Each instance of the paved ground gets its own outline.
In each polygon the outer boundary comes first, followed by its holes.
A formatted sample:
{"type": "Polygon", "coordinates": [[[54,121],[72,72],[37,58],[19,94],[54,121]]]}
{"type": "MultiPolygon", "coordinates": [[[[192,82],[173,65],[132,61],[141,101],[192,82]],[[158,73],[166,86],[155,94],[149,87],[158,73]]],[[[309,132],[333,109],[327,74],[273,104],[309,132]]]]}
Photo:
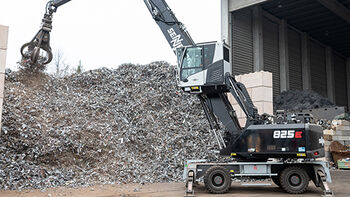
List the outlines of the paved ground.
{"type": "MultiPolygon", "coordinates": [[[[121,197],[119,196],[128,197],[154,197],[183,196],[184,192],[184,183],[158,183],[156,184],[140,185],[136,184],[96,186],[94,187],[74,189],[60,188],[51,189],[43,192],[39,190],[20,191],[22,192],[14,191],[0,191],[0,197],[51,197],[69,196],[76,197],[121,197]]],[[[268,186],[252,187],[243,186],[235,183],[227,194],[221,195],[214,195],[206,193],[204,186],[202,185],[196,188],[196,197],[212,197],[216,196],[225,197],[231,196],[248,197],[291,196],[295,197],[302,196],[307,196],[309,197],[314,196],[320,197],[322,193],[321,189],[315,187],[311,181],[309,187],[309,188],[304,195],[289,195],[275,185],[268,186]]],[[[331,171],[333,182],[331,185],[336,197],[350,197],[350,170],[348,171],[331,171]]]]}

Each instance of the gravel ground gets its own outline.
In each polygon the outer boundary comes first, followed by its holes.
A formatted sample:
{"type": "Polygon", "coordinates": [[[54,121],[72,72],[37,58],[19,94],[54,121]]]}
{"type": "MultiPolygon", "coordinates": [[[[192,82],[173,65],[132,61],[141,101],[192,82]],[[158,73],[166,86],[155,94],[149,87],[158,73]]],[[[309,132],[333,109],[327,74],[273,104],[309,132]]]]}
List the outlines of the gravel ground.
{"type": "MultiPolygon", "coordinates": [[[[50,196],[55,197],[65,196],[76,197],[118,197],[122,196],[135,197],[167,197],[171,196],[178,197],[183,197],[185,189],[183,183],[156,183],[152,184],[141,185],[137,184],[108,185],[74,189],[68,188],[62,188],[49,189],[44,191],[36,190],[28,190],[19,192],[17,191],[0,191],[1,197],[34,197],[32,196],[41,197],[46,197],[50,196]]],[[[302,195],[293,195],[285,193],[282,189],[272,183],[272,186],[242,186],[238,183],[233,183],[231,189],[225,194],[216,195],[207,193],[203,185],[195,188],[195,193],[197,197],[216,197],[214,196],[227,197],[235,196],[244,197],[259,197],[282,196],[298,197],[302,196],[315,197],[320,197],[322,193],[321,188],[316,188],[312,182],[310,182],[308,190],[302,195]]],[[[350,171],[331,171],[333,182],[330,186],[332,189],[336,197],[348,197],[350,192],[349,183],[350,185],[349,175],[350,177],[350,171]]]]}

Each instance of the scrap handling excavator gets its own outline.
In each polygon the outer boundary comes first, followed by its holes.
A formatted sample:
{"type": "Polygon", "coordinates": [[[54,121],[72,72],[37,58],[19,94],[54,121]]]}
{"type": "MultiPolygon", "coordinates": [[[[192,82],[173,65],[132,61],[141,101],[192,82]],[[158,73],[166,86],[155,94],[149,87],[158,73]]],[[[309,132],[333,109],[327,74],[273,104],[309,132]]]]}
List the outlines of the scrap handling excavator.
{"type": "MultiPolygon", "coordinates": [[[[220,150],[221,155],[234,157],[231,163],[208,163],[202,160],[195,162],[187,161],[185,170],[186,176],[186,196],[194,196],[193,186],[203,179],[207,189],[213,193],[225,193],[231,185],[231,178],[266,179],[271,179],[288,193],[297,194],[303,193],[306,189],[310,180],[314,182],[316,186],[322,188],[325,196],[333,196],[327,184],[331,179],[327,162],[315,160],[325,155],[323,146],[322,127],[313,123],[311,117],[296,118],[287,118],[283,112],[277,118],[266,114],[259,115],[244,85],[236,81],[232,73],[232,66],[230,62],[230,46],[223,42],[195,43],[183,24],[180,22],[164,0],[143,0],[153,18],[160,28],[177,57],[178,67],[178,76],[179,85],[184,91],[197,96],[202,106],[220,150]],[[234,109],[228,99],[228,93],[233,96],[246,116],[246,122],[245,127],[241,127],[234,109]]],[[[51,48],[49,44],[52,25],[52,16],[58,7],[71,0],[52,0],[47,3],[46,12],[42,21],[42,27],[32,40],[21,47],[22,58],[35,65],[45,65],[52,60],[51,48]]]]}

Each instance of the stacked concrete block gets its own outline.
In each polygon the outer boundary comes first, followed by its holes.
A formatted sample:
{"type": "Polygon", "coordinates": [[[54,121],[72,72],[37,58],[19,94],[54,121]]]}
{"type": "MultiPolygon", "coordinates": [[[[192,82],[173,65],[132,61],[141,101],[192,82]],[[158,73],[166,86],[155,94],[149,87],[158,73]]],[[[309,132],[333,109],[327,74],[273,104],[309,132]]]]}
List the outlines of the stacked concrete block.
{"type": "Polygon", "coordinates": [[[324,142],[324,146],[326,154],[326,158],[330,161],[331,155],[330,144],[331,146],[332,142],[337,141],[344,145],[349,145],[350,143],[350,121],[342,120],[333,120],[331,129],[327,129],[323,131],[324,142]]]}
{"type": "MultiPolygon", "coordinates": [[[[7,45],[8,39],[8,28],[9,27],[0,25],[0,122],[1,123],[2,114],[3,98],[4,83],[5,75],[6,56],[7,45]]],[[[0,124],[0,128],[1,128],[1,124],[0,124]]]]}
{"type": "Polygon", "coordinates": [[[333,138],[332,138],[335,132],[335,131],[331,129],[327,129],[323,131],[324,145],[325,153],[325,157],[327,161],[331,161],[332,160],[331,157],[330,146],[332,142],[333,138]]]}
{"type": "MultiPolygon", "coordinates": [[[[272,73],[264,71],[258,72],[235,76],[235,79],[239,82],[243,83],[246,87],[249,94],[254,104],[257,108],[259,114],[267,113],[273,115],[273,94],[272,77],[272,73]]],[[[245,115],[232,95],[228,93],[228,98],[236,112],[238,118],[241,126],[245,126],[246,119],[245,115]]]]}
{"type": "Polygon", "coordinates": [[[332,135],[332,140],[334,141],[338,141],[344,145],[349,145],[350,143],[350,123],[349,121],[341,120],[335,120],[333,121],[332,122],[333,130],[335,131],[333,137],[332,135]]]}

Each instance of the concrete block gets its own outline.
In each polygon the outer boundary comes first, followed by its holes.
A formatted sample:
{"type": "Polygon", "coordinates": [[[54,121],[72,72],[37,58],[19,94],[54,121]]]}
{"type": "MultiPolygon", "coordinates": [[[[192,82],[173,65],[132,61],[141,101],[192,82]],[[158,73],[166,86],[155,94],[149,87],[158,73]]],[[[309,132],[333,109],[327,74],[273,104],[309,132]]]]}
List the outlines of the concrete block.
{"type": "Polygon", "coordinates": [[[324,141],[324,146],[330,146],[332,142],[333,141],[324,141]]]}
{"type": "Polygon", "coordinates": [[[245,127],[246,122],[246,118],[239,118],[238,120],[240,124],[241,127],[245,127]]]}
{"type": "Polygon", "coordinates": [[[335,131],[334,130],[330,130],[326,129],[327,130],[323,130],[323,134],[326,135],[334,135],[335,133],[335,131]]]}
{"type": "Polygon", "coordinates": [[[258,109],[258,112],[260,115],[263,110],[264,112],[264,102],[255,102],[254,104],[257,109],[258,109]]]}
{"type": "Polygon", "coordinates": [[[259,101],[261,102],[254,102],[254,105],[257,107],[259,115],[260,114],[266,113],[269,114],[273,114],[273,103],[271,102],[259,101]]]}
{"type": "MultiPolygon", "coordinates": [[[[233,105],[238,105],[238,103],[234,97],[233,97],[231,93],[227,93],[228,98],[229,102],[233,105]]],[[[250,88],[248,88],[247,91],[250,97],[252,98],[252,89],[250,88]]]]}
{"type": "MultiPolygon", "coordinates": [[[[261,71],[263,72],[258,72],[235,76],[236,80],[244,84],[250,97],[251,97],[254,104],[258,109],[258,113],[260,114],[264,113],[273,114],[273,101],[272,78],[272,73],[261,71]]],[[[241,109],[234,97],[229,93],[227,95],[229,101],[235,110],[238,118],[241,124],[245,124],[245,120],[246,121],[244,112],[241,109]]]]}
{"type": "Polygon", "coordinates": [[[241,76],[243,75],[237,75],[233,77],[235,78],[235,80],[239,82],[241,82],[241,76]]]}
{"type": "Polygon", "coordinates": [[[332,123],[334,126],[340,126],[338,125],[346,126],[350,126],[350,121],[342,120],[333,120],[332,123]]]}
{"type": "Polygon", "coordinates": [[[237,104],[232,106],[236,112],[237,117],[240,118],[244,116],[244,114],[239,105],[237,104]]]}
{"type": "Polygon", "coordinates": [[[334,135],[341,136],[350,136],[350,131],[344,130],[346,131],[336,130],[334,135]]]}
{"type": "Polygon", "coordinates": [[[0,25],[0,49],[7,49],[8,39],[8,27],[6,26],[0,25]]]}
{"type": "Polygon", "coordinates": [[[262,85],[266,87],[271,87],[272,89],[273,85],[273,76],[271,72],[266,72],[265,71],[261,72],[262,74],[262,85]]]}
{"type": "Polygon", "coordinates": [[[231,104],[232,105],[238,105],[238,103],[234,97],[230,94],[229,93],[230,98],[229,96],[229,100],[231,104]]]}
{"type": "Polygon", "coordinates": [[[226,93],[226,97],[227,96],[230,103],[232,104],[232,100],[231,95],[230,93],[226,93]]]}
{"type": "Polygon", "coordinates": [[[335,135],[331,138],[333,138],[333,141],[350,141],[350,136],[337,136],[335,135]]]}
{"type": "Polygon", "coordinates": [[[258,72],[241,75],[239,76],[239,80],[236,80],[242,83],[248,88],[255,87],[259,87],[263,86],[268,87],[272,87],[272,82],[273,84],[272,77],[272,73],[263,71],[259,72],[258,72]]]}
{"type": "Polygon", "coordinates": [[[231,93],[227,93],[227,95],[228,99],[231,104],[232,105],[236,105],[237,103],[235,99],[232,95],[231,93]]]}
{"type": "Polygon", "coordinates": [[[262,87],[257,87],[251,88],[252,90],[251,98],[253,102],[260,101],[272,102],[273,100],[273,91],[271,87],[266,87],[260,86],[262,87]]]}
{"type": "Polygon", "coordinates": [[[240,82],[244,84],[246,87],[247,88],[258,87],[262,86],[262,73],[260,72],[254,72],[256,73],[251,73],[242,75],[241,78],[240,82]]]}
{"type": "Polygon", "coordinates": [[[6,50],[0,49],[0,73],[5,73],[6,59],[6,50]]]}
{"type": "Polygon", "coordinates": [[[272,115],[273,113],[273,102],[264,102],[264,109],[263,113],[266,113],[272,115]]]}
{"type": "Polygon", "coordinates": [[[338,125],[340,126],[336,126],[336,130],[339,131],[337,130],[344,131],[350,131],[350,126],[348,126],[338,125]]]}
{"type": "Polygon", "coordinates": [[[253,88],[246,88],[248,93],[251,98],[253,94],[253,88]]]}

